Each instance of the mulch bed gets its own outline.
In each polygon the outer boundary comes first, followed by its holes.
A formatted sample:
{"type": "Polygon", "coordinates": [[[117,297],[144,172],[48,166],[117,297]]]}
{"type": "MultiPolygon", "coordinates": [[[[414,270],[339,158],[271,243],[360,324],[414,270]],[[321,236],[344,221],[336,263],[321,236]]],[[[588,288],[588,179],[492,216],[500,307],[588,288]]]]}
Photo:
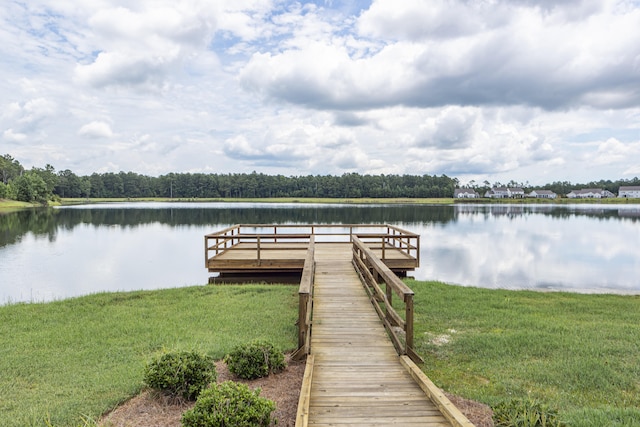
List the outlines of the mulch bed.
{"type": "MultiPolygon", "coordinates": [[[[145,391],[131,399],[103,417],[99,424],[100,427],[181,427],[181,414],[192,407],[194,403],[168,397],[154,391],[145,391]]],[[[240,379],[231,374],[223,361],[216,362],[216,369],[219,382],[230,380],[244,383],[253,389],[257,387],[261,388],[260,396],[265,397],[275,402],[277,408],[273,415],[277,420],[277,427],[294,427],[300,390],[305,367],[305,363],[288,360],[288,366],[284,371],[267,377],[249,381],[240,379]]],[[[486,405],[445,393],[454,405],[477,427],[493,427],[492,410],[486,405]]]]}

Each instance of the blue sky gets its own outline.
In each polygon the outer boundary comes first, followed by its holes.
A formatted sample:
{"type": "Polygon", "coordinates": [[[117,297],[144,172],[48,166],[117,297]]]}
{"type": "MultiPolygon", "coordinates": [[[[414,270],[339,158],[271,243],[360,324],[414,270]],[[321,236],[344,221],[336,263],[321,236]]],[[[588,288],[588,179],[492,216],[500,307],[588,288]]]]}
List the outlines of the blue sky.
{"type": "Polygon", "coordinates": [[[640,177],[640,4],[627,0],[544,0],[402,0],[293,2],[273,0],[91,0],[6,0],[0,6],[0,154],[9,153],[27,167],[51,164],[58,170],[70,169],[78,174],[127,170],[154,176],[171,172],[237,173],[254,171],[291,176],[356,172],[364,174],[445,174],[461,180],[544,183],[559,180],[578,181],[640,177]]]}

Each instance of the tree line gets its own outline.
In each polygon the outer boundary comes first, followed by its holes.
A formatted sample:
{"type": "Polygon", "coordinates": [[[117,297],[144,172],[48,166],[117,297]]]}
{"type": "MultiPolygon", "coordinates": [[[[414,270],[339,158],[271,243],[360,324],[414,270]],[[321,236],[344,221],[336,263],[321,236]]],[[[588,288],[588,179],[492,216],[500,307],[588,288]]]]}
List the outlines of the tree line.
{"type": "Polygon", "coordinates": [[[312,198],[432,198],[451,197],[458,183],[457,179],[445,176],[384,175],[361,175],[357,173],[346,173],[340,176],[324,175],[288,176],[257,173],[210,174],[198,173],[174,173],[153,177],[132,172],[96,173],[86,176],[80,176],[68,169],[56,172],[54,167],[48,164],[43,168],[34,167],[28,171],[13,157],[7,154],[0,158],[0,198],[39,203],[46,203],[57,198],[134,198],[151,197],[189,199],[194,198],[268,198],[289,197],[312,198]]]}
{"type": "MultiPolygon", "coordinates": [[[[324,175],[291,176],[267,175],[260,173],[209,174],[199,173],[171,173],[155,177],[129,172],[92,173],[86,176],[80,176],[68,169],[57,172],[49,163],[43,168],[35,167],[27,170],[8,153],[0,157],[0,198],[45,204],[58,198],[134,198],[151,197],[184,199],[199,198],[278,198],[282,197],[317,198],[433,198],[452,197],[455,189],[459,184],[458,179],[442,175],[361,175],[357,173],[346,173],[340,176],[324,175]]],[[[640,185],[640,178],[594,181],[584,184],[573,184],[567,181],[558,181],[539,187],[513,181],[503,184],[497,181],[492,187],[506,186],[523,188],[527,193],[536,188],[550,190],[563,196],[573,189],[602,188],[616,193],[621,185],[640,185]]],[[[478,184],[471,181],[463,187],[473,188],[482,195],[492,186],[488,181],[478,184]]]]}

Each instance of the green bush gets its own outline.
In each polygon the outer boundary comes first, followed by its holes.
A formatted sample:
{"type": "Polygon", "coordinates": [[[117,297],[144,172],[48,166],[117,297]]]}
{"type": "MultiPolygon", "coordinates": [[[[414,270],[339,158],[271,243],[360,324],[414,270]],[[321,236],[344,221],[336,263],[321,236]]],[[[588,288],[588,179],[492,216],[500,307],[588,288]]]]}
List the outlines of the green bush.
{"type": "Polygon", "coordinates": [[[202,390],[217,379],[217,374],[215,368],[214,359],[210,356],[191,351],[182,351],[166,353],[150,362],[145,368],[144,375],[144,381],[150,387],[176,397],[181,397],[190,400],[194,400],[202,390]]]}
{"type": "Polygon", "coordinates": [[[271,373],[280,371],[285,368],[284,353],[268,342],[259,340],[251,343],[236,347],[232,352],[225,357],[225,361],[230,371],[239,377],[245,379],[254,379],[267,376],[271,373]]]}
{"type": "Polygon", "coordinates": [[[508,401],[502,402],[492,409],[494,414],[493,417],[496,427],[562,427],[563,425],[557,418],[557,410],[551,408],[546,405],[531,399],[522,400],[521,398],[508,401]]]}
{"type": "Polygon", "coordinates": [[[249,389],[247,385],[230,381],[219,384],[213,384],[201,393],[192,409],[185,411],[182,417],[182,427],[240,427],[269,426],[272,421],[271,413],[275,410],[275,402],[259,396],[261,390],[259,388],[253,391],[249,389]]]}

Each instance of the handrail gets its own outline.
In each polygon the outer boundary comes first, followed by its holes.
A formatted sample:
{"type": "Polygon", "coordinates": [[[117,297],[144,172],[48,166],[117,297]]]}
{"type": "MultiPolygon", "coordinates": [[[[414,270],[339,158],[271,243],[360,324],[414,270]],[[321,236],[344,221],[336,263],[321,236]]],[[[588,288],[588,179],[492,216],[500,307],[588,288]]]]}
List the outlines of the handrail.
{"type": "Polygon", "coordinates": [[[207,234],[207,236],[216,236],[230,232],[237,232],[237,234],[242,234],[242,228],[259,229],[264,229],[271,228],[274,230],[273,234],[278,234],[277,229],[312,229],[310,234],[319,235],[327,234],[332,235],[338,234],[334,232],[328,233],[323,233],[316,230],[318,229],[326,229],[345,228],[349,229],[349,233],[339,233],[342,235],[347,235],[358,234],[356,229],[367,228],[376,228],[387,229],[387,234],[393,234],[392,231],[399,235],[414,237],[419,237],[415,233],[405,230],[393,225],[383,224],[280,224],[276,225],[266,224],[237,224],[213,233],[207,234]]]}
{"type": "Polygon", "coordinates": [[[311,331],[311,325],[313,301],[313,293],[315,270],[315,237],[311,236],[303,269],[299,289],[299,302],[298,306],[299,310],[298,323],[298,348],[292,357],[295,359],[301,359],[310,353],[311,331]]]}
{"type": "MultiPolygon", "coordinates": [[[[262,245],[262,243],[278,243],[284,240],[306,242],[312,236],[322,236],[324,241],[340,241],[347,242],[351,241],[351,237],[356,236],[368,242],[370,247],[382,250],[382,260],[386,259],[387,249],[393,249],[401,252],[416,260],[416,266],[419,265],[420,240],[419,235],[392,225],[384,224],[284,224],[280,225],[262,224],[237,224],[219,231],[205,235],[205,267],[210,259],[235,248],[238,244],[246,242],[255,243],[258,251],[257,259],[260,259],[260,251],[271,249],[262,245]]],[[[286,249],[288,248],[280,246],[278,250],[286,249]]]]}
{"type": "Polygon", "coordinates": [[[414,292],[407,286],[387,267],[361,239],[356,236],[352,236],[353,250],[353,263],[360,276],[373,305],[386,328],[398,354],[408,356],[417,363],[423,363],[422,358],[414,351],[413,340],[414,329],[413,318],[414,311],[413,302],[414,292]],[[405,307],[404,320],[393,307],[393,293],[402,298],[405,307]],[[404,346],[401,335],[397,332],[396,327],[401,328],[404,333],[404,346]],[[385,284],[384,292],[379,283],[385,284]]]}
{"type": "Polygon", "coordinates": [[[310,353],[307,357],[299,398],[297,410],[295,427],[307,427],[309,420],[309,414],[311,391],[311,387],[313,379],[314,367],[314,355],[310,353]]]}
{"type": "Polygon", "coordinates": [[[300,249],[293,246],[288,246],[280,244],[283,240],[289,240],[293,243],[307,243],[313,234],[261,234],[257,233],[247,234],[242,234],[234,233],[236,229],[231,229],[232,234],[221,234],[215,233],[209,234],[204,236],[205,252],[205,267],[208,267],[208,262],[210,258],[225,252],[240,249],[237,245],[244,242],[251,242],[256,244],[257,260],[261,260],[261,252],[270,250],[279,251],[290,249],[300,249]],[[261,245],[265,243],[279,243],[278,247],[267,247],[261,245]],[[209,242],[213,240],[213,245],[209,242]]]}

